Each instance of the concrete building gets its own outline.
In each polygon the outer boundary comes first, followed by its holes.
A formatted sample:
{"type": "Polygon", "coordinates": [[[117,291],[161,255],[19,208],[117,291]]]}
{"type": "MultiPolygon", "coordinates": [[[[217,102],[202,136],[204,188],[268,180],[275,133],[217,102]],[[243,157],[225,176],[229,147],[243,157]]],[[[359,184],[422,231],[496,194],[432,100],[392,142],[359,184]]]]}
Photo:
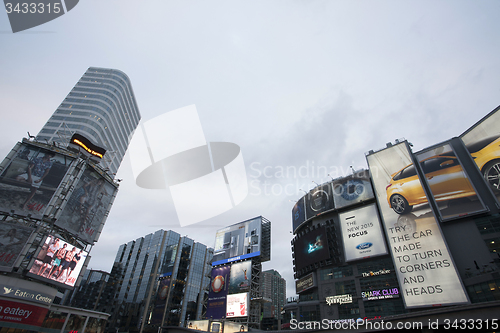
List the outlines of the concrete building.
{"type": "Polygon", "coordinates": [[[261,289],[263,299],[270,299],[272,302],[263,303],[263,317],[262,321],[263,327],[270,324],[273,327],[277,329],[278,323],[281,321],[282,317],[281,311],[286,303],[286,282],[276,270],[271,269],[261,272],[261,289]]]}

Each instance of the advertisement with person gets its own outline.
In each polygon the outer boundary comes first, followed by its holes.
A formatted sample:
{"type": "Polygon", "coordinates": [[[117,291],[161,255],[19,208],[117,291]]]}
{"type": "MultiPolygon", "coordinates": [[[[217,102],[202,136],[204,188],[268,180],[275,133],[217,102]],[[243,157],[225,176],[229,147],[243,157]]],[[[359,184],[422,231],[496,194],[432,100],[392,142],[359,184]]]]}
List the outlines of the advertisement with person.
{"type": "Polygon", "coordinates": [[[242,293],[238,294],[227,295],[227,303],[226,318],[240,317],[244,317],[248,316],[248,308],[249,310],[248,301],[248,293],[242,293]]]}
{"type": "Polygon", "coordinates": [[[460,136],[460,137],[474,160],[485,180],[493,191],[498,200],[500,196],[500,110],[498,107],[460,136]]]}
{"type": "Polygon", "coordinates": [[[74,286],[82,268],[88,253],[82,249],[72,245],[53,235],[48,235],[42,246],[27,275],[37,279],[47,280],[60,283],[65,286],[70,287],[74,286]]]}
{"type": "Polygon", "coordinates": [[[206,317],[212,319],[221,319],[225,318],[226,312],[226,297],[228,293],[231,265],[225,265],[212,268],[210,289],[208,297],[207,306],[207,312],[206,317]]]}
{"type": "Polygon", "coordinates": [[[27,242],[34,230],[35,229],[18,224],[7,223],[2,221],[0,224],[0,271],[12,271],[13,266],[27,242]]]}
{"type": "Polygon", "coordinates": [[[234,263],[231,266],[230,276],[229,283],[229,288],[228,293],[231,294],[246,292],[250,291],[251,281],[251,264],[252,264],[251,260],[243,261],[242,262],[234,263]]]}
{"type": "Polygon", "coordinates": [[[323,226],[313,230],[300,237],[296,238],[294,243],[295,263],[296,269],[300,270],[308,265],[313,264],[322,260],[326,260],[330,258],[327,241],[326,230],[323,226]]]}
{"type": "Polygon", "coordinates": [[[402,296],[407,308],[423,307],[439,305],[464,304],[469,301],[450,255],[441,231],[427,202],[423,202],[414,206],[408,206],[408,202],[405,196],[407,192],[416,196],[423,189],[412,161],[410,150],[406,141],[367,156],[367,160],[372,176],[375,191],[382,217],[385,231],[401,288],[399,292],[402,296]],[[408,187],[406,192],[394,190],[392,180],[406,179],[398,183],[408,187]]]}
{"type": "Polygon", "coordinates": [[[371,184],[368,170],[361,170],[352,175],[332,182],[334,204],[336,209],[342,208],[368,200],[373,198],[373,190],[371,184]]]}
{"type": "Polygon", "coordinates": [[[53,195],[67,171],[71,163],[74,159],[68,156],[64,155],[29,144],[23,143],[12,160],[6,167],[0,176],[0,211],[23,216],[30,216],[35,219],[41,219],[53,195]]]}
{"type": "Polygon", "coordinates": [[[92,167],[89,166],[83,173],[61,214],[61,215],[54,224],[68,231],[84,241],[90,243],[94,242],[97,236],[101,226],[104,222],[115,194],[116,187],[95,171],[92,167]]]}
{"type": "MultiPolygon", "coordinates": [[[[425,176],[423,179],[428,185],[433,197],[437,204],[441,216],[443,220],[449,219],[468,214],[485,210],[483,203],[479,198],[476,192],[452,148],[448,143],[416,154],[417,159],[425,176]]],[[[406,198],[410,206],[415,204],[420,200],[426,200],[424,193],[411,196],[406,198]]],[[[414,190],[417,194],[417,189],[414,190]]]]}
{"type": "Polygon", "coordinates": [[[216,235],[214,252],[213,265],[223,264],[225,260],[240,256],[240,259],[244,259],[260,255],[261,231],[262,217],[258,217],[253,219],[235,224],[217,231],[216,235]]]}
{"type": "Polygon", "coordinates": [[[377,256],[388,254],[381,226],[375,204],[371,204],[339,214],[345,257],[346,262],[377,256]]]}

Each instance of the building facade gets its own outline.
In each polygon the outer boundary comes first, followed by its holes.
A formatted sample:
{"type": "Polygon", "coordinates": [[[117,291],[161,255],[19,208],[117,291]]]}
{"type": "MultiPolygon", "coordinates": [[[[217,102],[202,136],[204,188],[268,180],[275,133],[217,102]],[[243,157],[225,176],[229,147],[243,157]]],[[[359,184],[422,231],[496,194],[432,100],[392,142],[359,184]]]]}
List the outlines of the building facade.
{"type": "Polygon", "coordinates": [[[213,255],[212,249],[187,237],[181,237],[178,233],[171,231],[158,230],[157,232],[136,239],[120,246],[117,253],[113,271],[109,278],[115,285],[114,308],[108,326],[110,331],[157,331],[158,327],[163,325],[176,326],[183,326],[186,320],[201,319],[206,311],[204,306],[208,291],[210,280],[211,263],[213,255]]]}
{"type": "Polygon", "coordinates": [[[276,270],[271,269],[261,272],[261,286],[262,298],[271,300],[271,302],[263,303],[263,318],[262,322],[271,323],[273,327],[277,328],[279,322],[282,318],[281,312],[286,302],[286,282],[276,270]]]}
{"type": "Polygon", "coordinates": [[[35,140],[48,143],[53,142],[67,144],[74,133],[81,134],[97,145],[107,150],[103,163],[112,173],[116,173],[125,154],[132,134],[138,125],[141,118],[130,81],[127,75],[120,70],[90,67],[81,78],[37,135],[35,140]]]}

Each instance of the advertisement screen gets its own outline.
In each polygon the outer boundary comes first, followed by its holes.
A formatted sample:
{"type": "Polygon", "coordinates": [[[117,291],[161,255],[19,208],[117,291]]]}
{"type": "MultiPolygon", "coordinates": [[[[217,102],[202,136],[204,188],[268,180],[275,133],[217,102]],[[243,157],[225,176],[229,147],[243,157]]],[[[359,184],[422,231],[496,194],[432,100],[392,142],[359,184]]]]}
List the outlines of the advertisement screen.
{"type": "Polygon", "coordinates": [[[230,294],[241,293],[250,291],[251,281],[251,264],[252,264],[251,260],[241,261],[243,262],[233,263],[231,266],[229,285],[229,289],[228,293],[230,294]]]}
{"type": "Polygon", "coordinates": [[[253,219],[246,221],[218,230],[216,234],[214,253],[213,261],[218,262],[239,256],[247,256],[253,254],[260,255],[261,233],[261,225],[262,223],[261,216],[253,219]]]}
{"type": "MultiPolygon", "coordinates": [[[[454,152],[449,144],[445,144],[424,152],[420,152],[416,154],[422,170],[425,175],[425,179],[438,206],[439,212],[443,219],[448,219],[468,214],[474,212],[485,210],[483,203],[479,199],[477,194],[454,152]]],[[[426,201],[425,193],[419,193],[413,198],[408,199],[409,203],[417,202],[421,200],[426,201]],[[417,200],[417,196],[421,198],[417,200]]],[[[405,185],[399,185],[402,189],[405,185]]]]}
{"type": "Polygon", "coordinates": [[[409,149],[406,142],[401,143],[367,156],[367,160],[372,176],[375,191],[381,212],[385,231],[401,288],[400,292],[407,308],[468,303],[468,299],[446,245],[440,229],[428,204],[423,202],[415,205],[410,204],[415,196],[422,192],[422,187],[412,161],[409,149]]]}
{"type": "Polygon", "coordinates": [[[227,295],[227,303],[226,318],[241,317],[248,316],[248,293],[242,293],[238,294],[227,295]]]}
{"type": "Polygon", "coordinates": [[[40,327],[43,323],[49,309],[47,308],[32,305],[18,302],[4,300],[0,300],[0,322],[4,322],[21,324],[26,325],[31,325],[40,327]]]}
{"type": "Polygon", "coordinates": [[[314,275],[314,273],[313,272],[296,281],[296,293],[298,294],[302,292],[311,288],[316,287],[316,283],[314,275]]]}
{"type": "Polygon", "coordinates": [[[338,180],[332,181],[335,208],[337,209],[349,206],[373,198],[373,192],[369,177],[368,171],[362,171],[354,175],[338,180]]]}
{"type": "Polygon", "coordinates": [[[305,196],[306,216],[307,219],[313,218],[313,217],[330,210],[334,208],[334,203],[333,199],[331,183],[326,184],[318,186],[312,190],[305,196]]]}
{"type": "Polygon", "coordinates": [[[371,204],[363,207],[339,214],[344,247],[345,261],[347,262],[387,254],[387,250],[382,232],[382,230],[375,204],[371,204]]]}
{"type": "Polygon", "coordinates": [[[319,261],[330,259],[326,234],[326,230],[324,227],[320,227],[311,231],[303,236],[296,239],[294,243],[295,263],[296,269],[300,270],[305,267],[319,261]]]}
{"type": "Polygon", "coordinates": [[[305,197],[302,197],[295,205],[292,210],[292,221],[293,231],[295,232],[296,229],[306,220],[305,213],[305,208],[304,203],[305,197]]]}
{"type": "Polygon", "coordinates": [[[87,252],[68,243],[50,234],[46,239],[38,255],[35,259],[32,266],[29,271],[28,275],[36,279],[47,280],[51,282],[57,282],[69,287],[74,287],[75,284],[88,254],[87,252]]]}
{"type": "Polygon", "coordinates": [[[12,271],[13,266],[27,242],[34,230],[34,229],[18,224],[7,223],[2,221],[0,224],[0,271],[12,271]]]}
{"type": "Polygon", "coordinates": [[[36,146],[23,143],[15,156],[0,175],[0,210],[9,214],[12,210],[16,215],[26,216],[30,215],[32,218],[41,219],[49,202],[67,171],[71,163],[74,159],[64,155],[40,148],[36,146]]]}
{"type": "Polygon", "coordinates": [[[210,289],[208,297],[207,308],[207,312],[206,314],[207,318],[218,319],[223,319],[226,314],[226,298],[228,291],[231,265],[227,265],[225,266],[220,266],[212,268],[211,280],[210,289]]]}
{"type": "Polygon", "coordinates": [[[54,224],[73,234],[85,242],[92,243],[98,235],[101,225],[105,220],[115,194],[116,187],[106,180],[89,166],[79,180],[60,216],[54,224]]]}
{"type": "Polygon", "coordinates": [[[489,114],[489,115],[479,122],[466,132],[460,136],[483,176],[486,181],[498,199],[500,199],[500,107],[489,114]]]}

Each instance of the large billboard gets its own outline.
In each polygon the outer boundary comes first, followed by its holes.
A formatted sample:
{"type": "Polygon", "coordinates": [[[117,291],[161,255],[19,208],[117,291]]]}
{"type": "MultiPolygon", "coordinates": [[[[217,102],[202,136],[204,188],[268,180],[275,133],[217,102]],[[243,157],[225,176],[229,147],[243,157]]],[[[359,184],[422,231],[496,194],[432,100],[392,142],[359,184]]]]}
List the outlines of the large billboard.
{"type": "Polygon", "coordinates": [[[306,218],[310,219],[316,216],[333,209],[334,207],[334,203],[332,190],[331,183],[326,184],[318,186],[312,190],[305,196],[306,218]]]}
{"type": "Polygon", "coordinates": [[[382,230],[375,204],[368,205],[345,212],[339,214],[345,257],[346,262],[387,254],[387,250],[382,232],[382,230]]]}
{"type": "Polygon", "coordinates": [[[74,246],[53,235],[46,236],[46,238],[37,256],[34,260],[27,275],[40,280],[49,281],[52,283],[56,282],[66,287],[74,287],[84,263],[88,253],[82,249],[74,246]]]}
{"type": "Polygon", "coordinates": [[[261,248],[262,224],[262,217],[258,217],[253,219],[235,224],[231,226],[218,230],[216,234],[214,253],[213,261],[213,265],[223,264],[231,261],[230,258],[241,257],[238,259],[244,259],[260,255],[261,248]]]}
{"type": "Polygon", "coordinates": [[[300,237],[296,238],[294,243],[295,265],[297,270],[300,270],[307,266],[323,260],[326,260],[330,258],[327,240],[326,231],[325,227],[320,227],[311,231],[300,237]]]}
{"type": "Polygon", "coordinates": [[[70,232],[80,239],[89,243],[93,243],[98,236],[102,225],[104,223],[117,190],[116,186],[108,181],[91,167],[87,165],[87,169],[84,171],[61,214],[54,224],[70,232]]]}
{"type": "Polygon", "coordinates": [[[367,161],[371,172],[377,199],[382,216],[384,227],[389,244],[403,298],[407,308],[468,303],[468,299],[438,224],[427,202],[423,202],[412,207],[405,197],[409,194],[416,195],[422,191],[422,186],[412,162],[411,154],[406,141],[367,156],[367,161]],[[409,186],[405,191],[395,188],[394,184],[409,186]]]}
{"type": "MultiPolygon", "coordinates": [[[[435,201],[436,201],[442,220],[445,220],[485,210],[484,206],[477,194],[475,190],[450,144],[442,144],[438,146],[415,154],[419,162],[421,168],[425,176],[423,179],[427,184],[435,201]]],[[[423,191],[419,194],[415,188],[415,194],[406,197],[407,201],[411,204],[420,200],[427,201],[422,188],[418,187],[423,191]]],[[[393,184],[393,186],[399,186],[403,192],[405,185],[397,184],[393,184]]],[[[402,179],[397,182],[403,183],[402,179]]]]}
{"type": "Polygon", "coordinates": [[[353,175],[340,179],[332,181],[335,208],[338,209],[362,202],[373,198],[373,192],[370,180],[368,170],[363,170],[353,175]]]}
{"type": "Polygon", "coordinates": [[[240,317],[244,317],[248,316],[249,302],[248,298],[249,293],[241,293],[239,294],[232,294],[227,296],[227,303],[226,318],[240,317]]]}
{"type": "Polygon", "coordinates": [[[210,289],[208,297],[206,317],[212,319],[223,319],[226,314],[226,298],[228,291],[231,265],[225,265],[212,268],[210,289]]]}
{"type": "Polygon", "coordinates": [[[30,215],[30,218],[41,219],[53,195],[67,171],[71,163],[74,159],[68,156],[64,155],[26,143],[16,145],[19,149],[0,175],[0,211],[8,213],[12,212],[17,215],[26,216],[30,215]]]}
{"type": "Polygon", "coordinates": [[[0,224],[0,271],[6,271],[8,272],[12,270],[13,266],[27,242],[34,230],[35,229],[18,224],[7,223],[2,221],[0,224]]]}
{"type": "Polygon", "coordinates": [[[295,231],[306,219],[305,210],[305,206],[304,202],[306,197],[302,197],[294,206],[292,210],[292,222],[293,230],[295,231]]]}
{"type": "Polygon", "coordinates": [[[229,288],[228,293],[230,294],[241,293],[250,291],[251,283],[251,270],[252,260],[247,260],[236,263],[233,263],[231,266],[229,284],[229,288]]]}

